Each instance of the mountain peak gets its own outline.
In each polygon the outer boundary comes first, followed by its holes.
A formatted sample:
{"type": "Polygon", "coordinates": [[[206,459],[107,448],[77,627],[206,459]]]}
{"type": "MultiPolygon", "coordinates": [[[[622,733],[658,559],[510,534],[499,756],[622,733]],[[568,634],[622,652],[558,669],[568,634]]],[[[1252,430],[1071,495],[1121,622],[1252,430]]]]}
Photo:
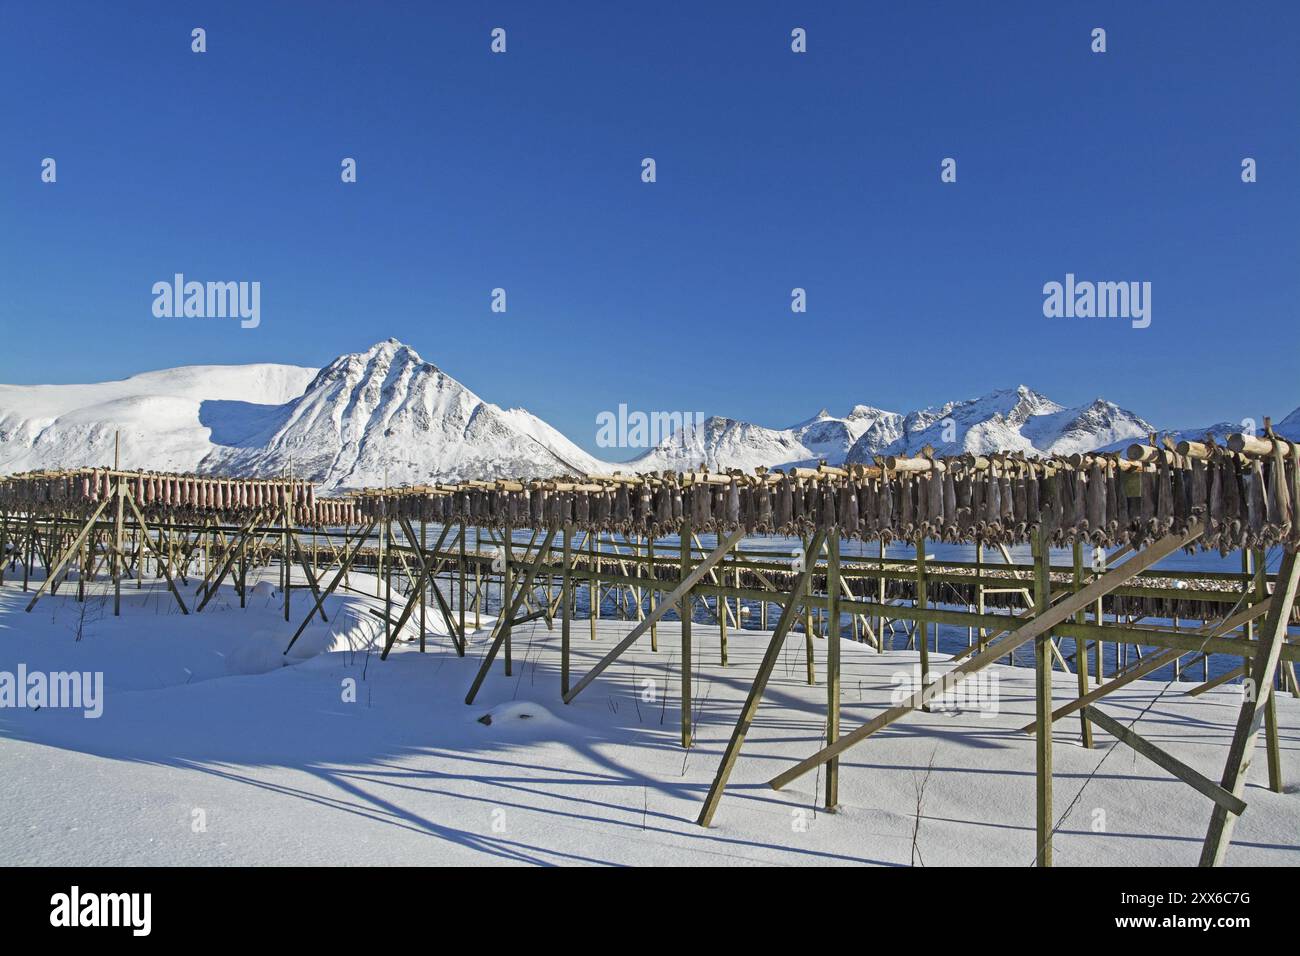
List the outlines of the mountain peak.
{"type": "Polygon", "coordinates": [[[357,354],[368,356],[382,356],[392,358],[400,356],[420,364],[424,364],[418,352],[412,347],[394,337],[390,337],[357,354]]]}

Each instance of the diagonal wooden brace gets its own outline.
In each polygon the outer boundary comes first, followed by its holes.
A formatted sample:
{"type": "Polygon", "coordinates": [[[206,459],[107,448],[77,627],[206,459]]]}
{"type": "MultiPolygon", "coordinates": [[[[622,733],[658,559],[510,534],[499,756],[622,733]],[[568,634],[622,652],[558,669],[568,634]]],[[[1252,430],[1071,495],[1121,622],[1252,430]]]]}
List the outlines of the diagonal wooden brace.
{"type": "Polygon", "coordinates": [[[673,591],[664,597],[660,603],[642,620],[575,685],[563,699],[566,704],[571,702],[577,695],[668,612],[679,604],[681,598],[718,564],[735,545],[744,537],[745,529],[741,526],[720,542],[717,547],[687,574],[673,591]]]}
{"type": "Polygon", "coordinates": [[[872,720],[773,778],[769,783],[774,789],[780,789],[866,738],[922,706],[932,698],[950,690],[972,673],[1004,657],[1016,648],[1044,634],[1093,602],[1136,576],[1159,561],[1196,540],[1204,528],[1197,522],[1185,535],[1167,536],[1153,543],[1121,565],[1106,572],[1097,579],[1030,619],[1007,636],[915,692],[903,703],[887,710],[872,720]]]}

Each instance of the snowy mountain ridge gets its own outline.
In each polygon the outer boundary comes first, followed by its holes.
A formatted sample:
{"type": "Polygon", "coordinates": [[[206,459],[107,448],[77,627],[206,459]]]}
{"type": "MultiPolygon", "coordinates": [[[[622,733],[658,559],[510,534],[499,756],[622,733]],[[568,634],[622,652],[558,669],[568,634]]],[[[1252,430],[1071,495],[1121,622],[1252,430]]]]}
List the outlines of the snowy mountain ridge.
{"type": "MultiPolygon", "coordinates": [[[[928,444],[941,454],[1011,450],[1037,455],[1123,447],[1156,431],[1145,419],[1104,399],[1068,409],[1025,386],[996,390],[980,397],[902,413],[861,404],[839,417],[826,410],[783,429],[717,416],[705,420],[702,429],[676,432],[630,461],[615,463],[597,459],[543,420],[521,408],[505,409],[486,401],[406,345],[391,338],[361,352],[343,355],[319,370],[290,365],[192,366],[139,374],[120,381],[81,385],[0,386],[0,474],[39,469],[112,464],[116,437],[122,467],[258,475],[292,474],[316,480],[326,491],[472,478],[663,470],[779,467],[799,464],[869,462],[881,454],[913,454],[928,444]]],[[[1221,436],[1240,427],[1227,423],[1173,433],[1179,437],[1221,436]]],[[[1280,434],[1300,438],[1299,408],[1276,425],[1280,434]]]]}

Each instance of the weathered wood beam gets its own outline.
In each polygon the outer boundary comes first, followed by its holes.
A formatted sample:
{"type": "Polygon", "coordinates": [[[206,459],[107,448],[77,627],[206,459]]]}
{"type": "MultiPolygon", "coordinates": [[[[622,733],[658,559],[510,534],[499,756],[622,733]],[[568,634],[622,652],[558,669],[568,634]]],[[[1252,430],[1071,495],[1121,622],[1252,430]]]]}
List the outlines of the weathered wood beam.
{"type": "Polygon", "coordinates": [[[727,553],[746,533],[742,526],[727,535],[711,553],[705,557],[651,613],[639,623],[579,681],[564,699],[564,703],[569,703],[602,672],[648,630],[651,624],[660,620],[669,609],[680,601],[681,597],[723,559],[727,553]]]}
{"type": "MultiPolygon", "coordinates": [[[[1253,659],[1250,680],[1239,715],[1221,782],[1222,788],[1238,798],[1242,795],[1259,733],[1265,717],[1267,703],[1273,692],[1273,683],[1280,658],[1281,648],[1300,580],[1300,562],[1295,551],[1285,554],[1272,597],[1268,602],[1268,614],[1261,630],[1259,651],[1253,659]]],[[[1213,811],[1200,859],[1200,866],[1218,866],[1223,862],[1238,815],[1217,804],[1213,811]]]]}
{"type": "Polygon", "coordinates": [[[1079,591],[1074,592],[1042,613],[1030,619],[1005,638],[989,645],[987,649],[946,672],[936,682],[922,687],[903,703],[887,710],[872,720],[773,778],[769,784],[775,789],[780,789],[864,739],[920,707],[937,694],[949,691],[968,676],[1063,622],[1077,611],[1171,554],[1196,540],[1204,529],[1198,522],[1183,536],[1170,535],[1152,543],[1123,564],[1106,572],[1079,591]]]}
{"type": "Polygon", "coordinates": [[[786,636],[799,612],[798,596],[804,593],[816,565],[816,559],[825,542],[825,532],[818,531],[805,551],[804,569],[792,587],[790,600],[783,605],[781,614],[763,657],[702,808],[697,823],[705,828],[711,824],[726,785],[755,716],[764,691],[781,653],[786,636]]]}
{"type": "Polygon", "coordinates": [[[1245,802],[1184,763],[1095,707],[1089,706],[1082,711],[1089,721],[1209,798],[1225,810],[1240,815],[1246,808],[1245,802]]]}

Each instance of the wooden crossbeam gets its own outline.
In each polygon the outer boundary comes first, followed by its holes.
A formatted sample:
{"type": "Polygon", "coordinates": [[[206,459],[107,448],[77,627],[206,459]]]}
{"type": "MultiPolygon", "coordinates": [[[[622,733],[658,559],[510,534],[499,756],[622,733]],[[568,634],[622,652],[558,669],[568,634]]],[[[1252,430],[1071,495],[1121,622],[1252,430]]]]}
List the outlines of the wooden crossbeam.
{"type": "MultiPolygon", "coordinates": [[[[1151,656],[1123,674],[1053,712],[1052,717],[1053,722],[1084,708],[1104,696],[1192,652],[1185,649],[1167,649],[1151,656]]],[[[1260,603],[1243,609],[1220,622],[1197,631],[1194,635],[1212,638],[1221,636],[1264,614],[1268,607],[1266,603],[1260,603]]],[[[1037,729],[1037,720],[1021,728],[1024,733],[1033,734],[1037,729]]]]}
{"type": "Polygon", "coordinates": [[[1246,808],[1245,802],[1184,763],[1092,705],[1083,709],[1086,718],[1106,732],[1214,801],[1219,806],[1239,816],[1246,808]]]}
{"type": "Polygon", "coordinates": [[[1198,696],[1212,689],[1230,682],[1246,673],[1246,668],[1244,664],[1206,681],[1186,692],[1187,696],[1198,696]]]}
{"type": "Polygon", "coordinates": [[[1075,613],[1120,586],[1159,561],[1196,540],[1204,529],[1198,522],[1186,534],[1179,536],[1170,535],[1156,541],[1121,565],[1106,572],[1080,590],[1076,591],[1029,620],[1007,636],[915,692],[903,703],[887,710],[872,720],[773,778],[769,783],[775,789],[780,789],[854,745],[920,707],[936,695],[946,693],[972,673],[990,664],[1062,623],[1075,613]]]}

